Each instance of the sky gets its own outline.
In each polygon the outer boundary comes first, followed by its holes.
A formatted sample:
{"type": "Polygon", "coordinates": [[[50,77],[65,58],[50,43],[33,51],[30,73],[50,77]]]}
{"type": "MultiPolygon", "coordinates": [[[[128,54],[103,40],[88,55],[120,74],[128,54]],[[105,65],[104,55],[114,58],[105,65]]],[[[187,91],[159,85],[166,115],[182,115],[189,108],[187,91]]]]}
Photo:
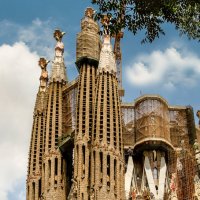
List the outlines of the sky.
{"type": "MultiPolygon", "coordinates": [[[[80,21],[83,16],[85,8],[91,5],[89,0],[5,0],[7,1],[0,0],[0,98],[0,163],[0,200],[25,200],[25,187],[27,168],[28,154],[31,132],[34,105],[39,83],[40,69],[38,66],[39,57],[44,56],[49,60],[53,60],[55,42],[53,38],[53,31],[58,28],[67,33],[63,39],[65,46],[65,60],[69,80],[73,80],[78,75],[75,64],[76,48],[76,35],[80,30],[80,21]]],[[[123,86],[125,90],[124,102],[132,102],[142,94],[158,94],[165,98],[171,105],[191,105],[194,109],[194,114],[200,107],[199,103],[200,95],[199,89],[200,85],[200,58],[199,43],[193,40],[189,40],[184,36],[179,36],[179,34],[172,25],[164,24],[166,35],[162,36],[151,44],[140,44],[143,37],[142,32],[135,36],[125,30],[124,38],[122,39],[123,79],[123,86]]],[[[48,69],[50,72],[51,64],[48,69]]],[[[195,118],[197,123],[196,113],[195,118]]]]}

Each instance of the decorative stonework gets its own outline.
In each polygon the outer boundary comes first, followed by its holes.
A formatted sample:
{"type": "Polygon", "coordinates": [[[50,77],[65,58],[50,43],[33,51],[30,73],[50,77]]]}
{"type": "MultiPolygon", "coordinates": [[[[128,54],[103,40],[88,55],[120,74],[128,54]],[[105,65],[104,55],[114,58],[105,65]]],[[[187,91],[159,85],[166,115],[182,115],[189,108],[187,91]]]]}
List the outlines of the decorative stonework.
{"type": "Polygon", "coordinates": [[[76,48],[76,63],[78,68],[83,59],[90,59],[91,62],[96,62],[96,65],[99,59],[100,48],[100,44],[99,27],[97,23],[98,22],[95,22],[93,18],[94,16],[94,10],[91,8],[87,8],[85,12],[85,15],[81,22],[81,31],[78,35],[77,37],[76,48]]]}
{"type": "Polygon", "coordinates": [[[85,16],[93,19],[94,15],[95,12],[93,8],[89,7],[85,10],[85,16]]]}
{"type": "MultiPolygon", "coordinates": [[[[98,34],[99,30],[98,24],[94,20],[94,12],[93,8],[87,8],[84,17],[81,22],[81,31],[77,37],[77,64],[79,72],[78,81],[68,83],[64,61],[64,45],[62,41],[64,33],[59,30],[54,31],[54,37],[56,41],[55,50],[55,55],[52,66],[52,71],[48,84],[48,74],[46,69],[48,62],[44,57],[38,61],[41,68],[40,85],[36,100],[33,118],[33,124],[29,156],[27,183],[27,200],[107,200],[125,200],[124,181],[124,173],[133,169],[129,175],[130,183],[127,188],[127,198],[142,199],[176,200],[181,199],[200,199],[200,182],[198,176],[194,177],[198,170],[196,165],[200,163],[200,148],[197,140],[193,143],[195,137],[191,138],[191,131],[192,123],[187,115],[186,107],[169,106],[164,99],[156,95],[146,95],[141,97],[134,103],[121,103],[119,96],[119,88],[116,73],[115,58],[112,48],[109,30],[109,20],[106,16],[102,21],[104,26],[102,51],[100,57],[101,42],[98,34]],[[134,165],[126,165],[127,156],[131,157],[134,165]],[[126,133],[128,137],[124,137],[126,133]]],[[[121,55],[116,53],[116,59],[121,55]]],[[[200,118],[200,110],[197,116],[200,118]]]]}
{"type": "Polygon", "coordinates": [[[44,115],[44,111],[46,110],[47,102],[47,95],[46,91],[39,91],[37,95],[35,110],[34,114],[35,116],[38,115],[44,115]]]}
{"type": "Polygon", "coordinates": [[[38,92],[35,106],[35,110],[34,115],[40,115],[44,114],[44,110],[46,109],[47,93],[46,91],[47,89],[48,79],[47,64],[50,62],[43,57],[39,59],[38,63],[41,69],[40,84],[39,88],[39,92],[38,92]]]}
{"type": "Polygon", "coordinates": [[[64,51],[64,45],[62,41],[63,35],[66,33],[59,30],[55,30],[54,35],[54,37],[57,42],[55,46],[55,56],[53,61],[52,62],[52,71],[50,79],[50,82],[60,82],[65,84],[67,80],[66,71],[66,67],[65,67],[63,55],[64,51]]]}
{"type": "Polygon", "coordinates": [[[99,62],[98,73],[105,72],[115,73],[117,72],[116,65],[115,56],[113,52],[112,46],[110,42],[111,39],[110,34],[108,29],[108,25],[109,21],[108,18],[104,18],[103,23],[104,28],[103,35],[103,43],[102,48],[100,54],[100,58],[99,62]]]}
{"type": "Polygon", "coordinates": [[[41,91],[45,92],[46,90],[48,78],[47,65],[50,61],[49,61],[42,57],[38,62],[39,66],[40,66],[42,71],[41,70],[40,83],[40,91],[41,91]]]}

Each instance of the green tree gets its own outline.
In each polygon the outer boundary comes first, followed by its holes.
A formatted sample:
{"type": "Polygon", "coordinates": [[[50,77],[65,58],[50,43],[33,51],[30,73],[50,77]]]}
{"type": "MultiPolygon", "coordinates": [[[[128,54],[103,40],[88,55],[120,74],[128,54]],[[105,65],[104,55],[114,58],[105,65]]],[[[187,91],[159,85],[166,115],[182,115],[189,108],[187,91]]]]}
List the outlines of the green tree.
{"type": "Polygon", "coordinates": [[[162,34],[166,34],[165,33],[162,27],[163,23],[167,22],[175,25],[176,29],[182,34],[186,34],[190,39],[196,39],[200,42],[200,0],[92,0],[92,3],[97,5],[99,9],[96,14],[96,19],[100,20],[105,13],[110,17],[110,27],[111,32],[117,33],[122,29],[126,28],[134,34],[138,33],[138,31],[145,30],[145,36],[142,42],[151,42],[153,41],[162,34]]]}

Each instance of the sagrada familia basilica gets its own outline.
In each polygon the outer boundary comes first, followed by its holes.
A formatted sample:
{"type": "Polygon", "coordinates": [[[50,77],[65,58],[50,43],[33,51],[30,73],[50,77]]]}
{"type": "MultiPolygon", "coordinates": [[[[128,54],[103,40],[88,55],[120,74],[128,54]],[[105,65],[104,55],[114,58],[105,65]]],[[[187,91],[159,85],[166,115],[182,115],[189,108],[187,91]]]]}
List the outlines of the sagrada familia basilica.
{"type": "MultiPolygon", "coordinates": [[[[26,187],[27,193],[27,200],[131,200],[140,199],[145,200],[149,199],[160,200],[193,200],[200,199],[200,129],[195,125],[193,109],[189,106],[172,106],[159,95],[144,95],[139,97],[132,103],[123,102],[121,98],[124,94],[121,78],[121,57],[120,40],[123,36],[122,31],[114,37],[116,44],[112,47],[110,34],[108,28],[108,18],[104,17],[103,24],[104,29],[102,39],[99,35],[99,25],[94,20],[94,12],[92,8],[87,8],[81,23],[81,29],[77,36],[76,49],[76,64],[79,76],[69,83],[64,62],[64,45],[62,39],[65,33],[55,29],[54,36],[56,41],[54,58],[51,65],[51,72],[48,76],[47,67],[49,62],[44,58],[40,58],[39,63],[41,70],[40,82],[35,104],[29,154],[27,181],[26,187]]],[[[200,111],[196,113],[200,119],[200,111]]]]}

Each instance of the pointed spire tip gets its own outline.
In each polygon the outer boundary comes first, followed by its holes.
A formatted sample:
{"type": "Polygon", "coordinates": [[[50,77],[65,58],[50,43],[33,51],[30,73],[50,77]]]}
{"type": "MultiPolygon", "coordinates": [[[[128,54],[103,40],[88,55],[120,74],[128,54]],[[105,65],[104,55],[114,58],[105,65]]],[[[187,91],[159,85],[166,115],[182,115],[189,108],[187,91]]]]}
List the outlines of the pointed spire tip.
{"type": "Polygon", "coordinates": [[[63,35],[67,34],[64,32],[62,32],[58,29],[57,28],[54,32],[54,37],[56,40],[57,41],[61,42],[63,35]]]}

